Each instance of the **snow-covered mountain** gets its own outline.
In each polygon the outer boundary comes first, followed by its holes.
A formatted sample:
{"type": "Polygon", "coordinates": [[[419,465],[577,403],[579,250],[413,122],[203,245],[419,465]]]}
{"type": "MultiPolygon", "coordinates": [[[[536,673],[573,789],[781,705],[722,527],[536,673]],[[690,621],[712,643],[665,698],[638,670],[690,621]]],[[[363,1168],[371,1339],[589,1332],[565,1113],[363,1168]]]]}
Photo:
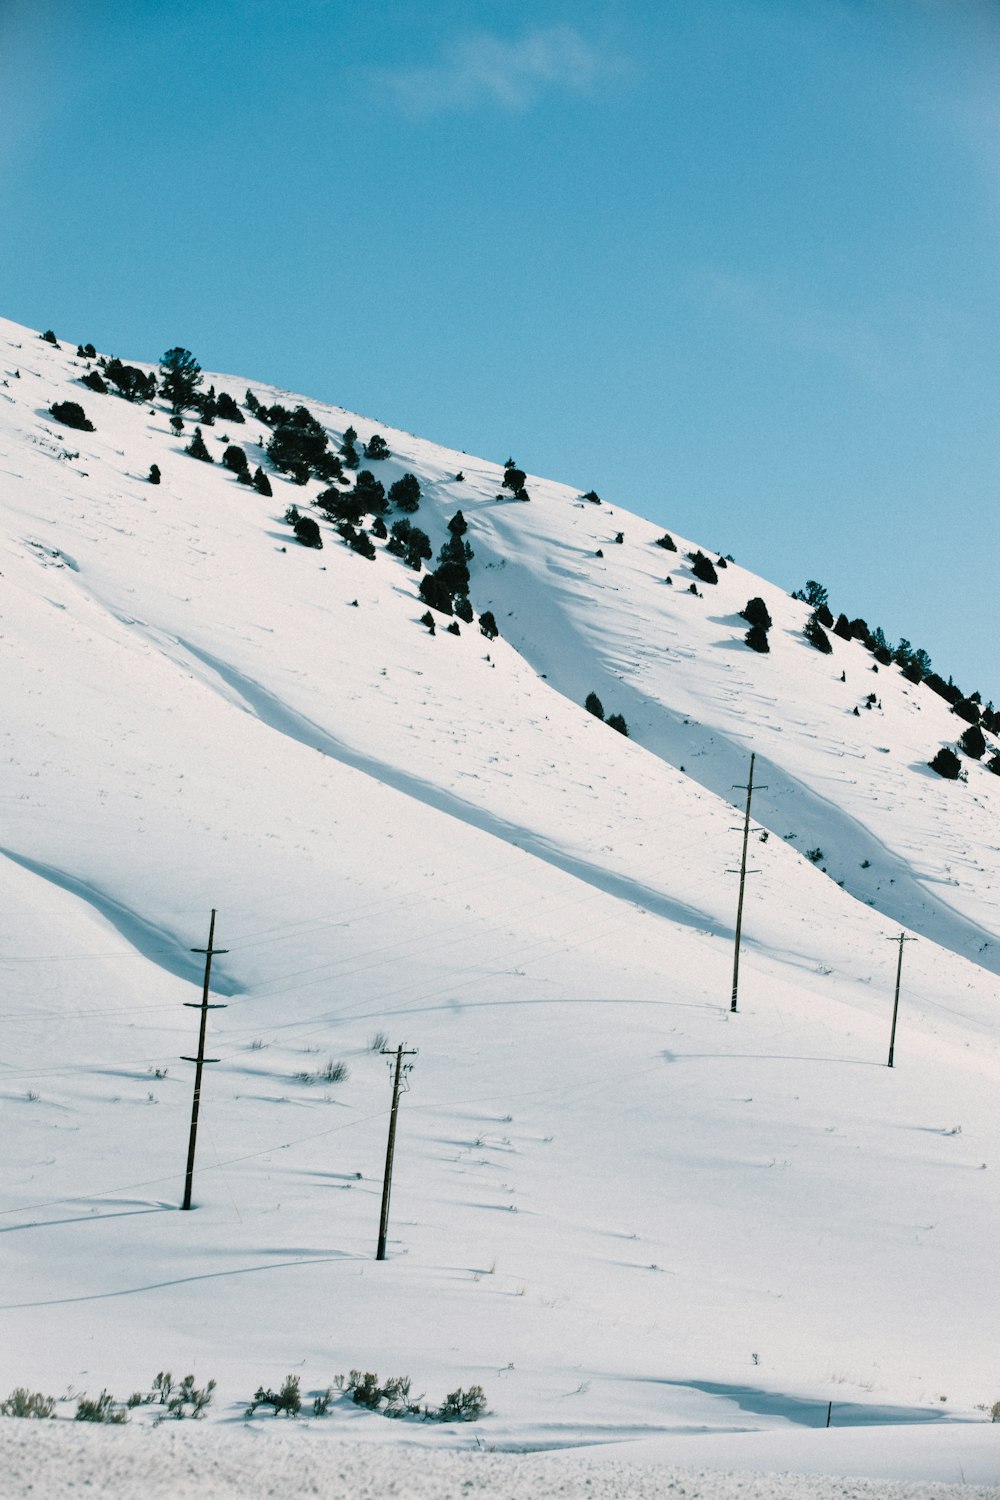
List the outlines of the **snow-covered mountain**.
{"type": "MultiPolygon", "coordinates": [[[[695,593],[689,555],[708,541],[673,537],[619,505],[528,475],[529,504],[514,499],[498,466],[305,398],[337,449],[347,428],[385,437],[391,457],[369,463],[386,489],[406,472],[420,480],[419,524],[438,551],[459,508],[468,525],[473,608],[494,613],[500,636],[440,615],[429,633],[417,573],[375,539],[373,560],[347,547],[315,504],[322,482],[300,485],[269,469],[262,420],[202,428],[214,459],[235,443],[269,475],[272,497],[185,453],[194,422],[175,434],[165,402],[132,403],[81,385],[93,362],[11,323],[0,323],[0,582],[2,605],[4,1104],[7,1150],[0,1229],[8,1232],[1,1389],[144,1389],[158,1369],[216,1378],[223,1415],[292,1370],[312,1392],[353,1367],[409,1376],[430,1399],[480,1383],[492,1410],[477,1430],[489,1445],[527,1447],[813,1421],[831,1399],[847,1421],[976,1417],[1000,1395],[993,1285],[1000,896],[995,886],[1000,778],[967,756],[968,781],[945,782],[926,763],[966,727],[936,694],[838,636],[822,656],[801,635],[809,609],[731,561],[695,593]],[[209,1036],[193,1213],[181,1213],[196,1017],[210,909],[218,908],[209,1036]],[[387,1261],[374,1264],[391,1087],[381,1046],[419,1048],[400,1110],[387,1261]],[[751,751],[757,764],[738,1014],[729,1005],[743,802],[751,751]],[[748,650],[740,610],[759,595],[774,619],[767,656],[748,650]],[[885,1068],[900,931],[908,936],[894,1069],[885,1068]],[[300,546],[284,517],[290,504],[319,521],[323,549],[300,546]],[[626,738],[582,707],[589,692],[628,723],[626,738]],[[79,401],[95,431],[67,428],[50,409],[79,401]]],[[[329,1429],[442,1443],[472,1430],[390,1422],[335,1400],[329,1429]]],[[[247,380],[205,376],[242,404],[247,380]]],[[[265,407],[304,399],[254,384],[265,407]]]]}

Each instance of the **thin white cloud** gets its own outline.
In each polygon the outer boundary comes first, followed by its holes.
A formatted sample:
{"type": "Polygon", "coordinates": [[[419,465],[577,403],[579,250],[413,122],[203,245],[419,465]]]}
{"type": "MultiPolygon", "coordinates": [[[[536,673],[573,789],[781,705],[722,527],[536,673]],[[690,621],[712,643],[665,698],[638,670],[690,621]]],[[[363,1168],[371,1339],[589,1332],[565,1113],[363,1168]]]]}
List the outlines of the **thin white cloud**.
{"type": "Polygon", "coordinates": [[[702,303],[720,316],[790,350],[816,354],[846,366],[871,386],[881,386],[889,375],[893,360],[868,317],[808,301],[789,287],[772,286],[728,270],[709,268],[695,275],[692,287],[702,303]]]}
{"type": "Polygon", "coordinates": [[[470,109],[487,102],[509,110],[525,111],[544,93],[551,90],[589,91],[599,79],[619,70],[621,65],[590,44],[571,26],[555,26],[530,30],[512,41],[484,32],[470,34],[447,45],[438,61],[426,66],[377,70],[377,80],[405,110],[419,115],[470,109]]]}

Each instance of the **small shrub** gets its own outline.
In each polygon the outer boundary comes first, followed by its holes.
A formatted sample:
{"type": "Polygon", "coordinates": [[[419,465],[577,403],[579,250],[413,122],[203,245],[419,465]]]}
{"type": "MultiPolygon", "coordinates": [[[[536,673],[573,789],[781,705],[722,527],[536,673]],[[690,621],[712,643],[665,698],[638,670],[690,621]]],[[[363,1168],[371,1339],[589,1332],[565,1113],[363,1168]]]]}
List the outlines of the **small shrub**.
{"type": "Polygon", "coordinates": [[[624,718],[621,714],[616,713],[609,716],[606,721],[607,725],[628,738],[628,731],[626,722],[624,718]]]}
{"type": "Polygon", "coordinates": [[[677,548],[673,539],[668,533],[664,533],[664,535],[657,539],[655,544],[665,550],[676,552],[677,548]]]}
{"type": "Polygon", "coordinates": [[[85,431],[95,431],[94,424],[88,420],[82,407],[77,402],[68,401],[53,403],[49,409],[52,416],[63,424],[75,429],[85,431]]]}
{"type": "Polygon", "coordinates": [[[584,706],[587,711],[602,721],[604,720],[604,709],[600,699],[594,692],[590,692],[585,700],[584,706]]]}
{"type": "Polygon", "coordinates": [[[122,1425],[128,1422],[128,1415],[107,1391],[103,1390],[99,1397],[92,1399],[83,1397],[79,1399],[75,1417],[76,1421],[122,1425]]]}
{"type": "Polygon", "coordinates": [[[30,1392],[23,1386],[14,1389],[8,1397],[0,1403],[0,1415],[11,1417],[31,1419],[47,1419],[54,1416],[55,1408],[55,1399],[40,1392],[30,1392]]]}
{"type": "Polygon", "coordinates": [[[200,1419],[212,1401],[216,1383],[214,1379],[209,1380],[206,1386],[200,1389],[195,1386],[193,1374],[188,1374],[166,1402],[167,1409],[172,1417],[177,1420],[188,1418],[195,1420],[200,1419]]]}
{"type": "Polygon", "coordinates": [[[336,1083],[346,1081],[349,1077],[349,1069],[343,1061],[334,1061],[331,1057],[320,1074],[320,1078],[329,1083],[336,1083]]]}
{"type": "Polygon", "coordinates": [[[368,1050],[375,1053],[380,1053],[388,1046],[389,1038],[387,1034],[382,1030],[378,1030],[372,1034],[368,1041],[368,1050]]]}
{"type": "Polygon", "coordinates": [[[473,1385],[468,1390],[458,1389],[447,1396],[436,1414],[438,1421],[476,1421],[486,1409],[486,1396],[481,1386],[473,1385]]]}
{"type": "Polygon", "coordinates": [[[821,847],[818,846],[805,852],[807,857],[813,864],[818,864],[825,858],[824,853],[821,847]]]}
{"type": "Polygon", "coordinates": [[[313,1401],[312,1411],[314,1416],[321,1417],[327,1415],[332,1397],[332,1388],[328,1387],[322,1392],[316,1395],[313,1401]]]}
{"type": "Polygon", "coordinates": [[[481,633],[488,639],[493,640],[499,633],[498,628],[493,613],[487,610],[482,613],[479,618],[479,622],[481,633]]]}
{"type": "Polygon", "coordinates": [[[56,336],[52,330],[48,330],[39,336],[41,339],[48,342],[58,348],[60,347],[56,336]]]}
{"type": "Polygon", "coordinates": [[[85,375],[81,377],[81,383],[96,393],[103,394],[107,393],[108,387],[98,370],[92,369],[85,375]]]}
{"type": "Polygon", "coordinates": [[[1000,753],[994,752],[990,759],[986,764],[986,768],[991,772],[1000,776],[1000,753]]]}
{"type": "Polygon", "coordinates": [[[614,540],[616,544],[622,545],[624,542],[624,536],[622,531],[617,532],[614,540]]]}
{"type": "Polygon", "coordinates": [[[298,1415],[301,1409],[300,1376],[289,1374],[278,1392],[259,1387],[245,1414],[248,1419],[262,1405],[272,1406],[274,1417],[282,1410],[287,1417],[298,1415]]]}
{"type": "Polygon", "coordinates": [[[454,613],[459,619],[468,624],[472,623],[474,616],[473,608],[467,597],[459,597],[454,602],[454,613]]]}
{"type": "Polygon", "coordinates": [[[601,498],[599,496],[596,491],[592,490],[585,493],[581,496],[582,500],[598,505],[602,504],[601,498]]]}
{"type": "Polygon", "coordinates": [[[1000,1421],[1000,1401],[996,1401],[990,1408],[991,1414],[991,1421],[995,1423],[1000,1421]]]}
{"type": "Polygon", "coordinates": [[[273,492],[269,479],[260,466],[258,466],[253,476],[253,486],[259,493],[265,496],[271,496],[273,492]]]}
{"type": "Polygon", "coordinates": [[[961,763],[957,755],[949,747],[942,747],[937,753],[929,764],[932,769],[945,779],[958,780],[961,770],[961,763]]]}
{"type": "Polygon", "coordinates": [[[459,625],[457,621],[453,620],[447,627],[447,632],[457,636],[461,634],[459,625]]]}
{"type": "Polygon", "coordinates": [[[972,699],[961,698],[953,705],[953,712],[959,717],[971,725],[978,725],[981,717],[981,710],[979,704],[972,699]]]}
{"type": "Polygon", "coordinates": [[[434,618],[429,609],[420,619],[420,623],[426,626],[430,634],[434,635],[436,631],[436,627],[434,618]]]}
{"type": "Polygon", "coordinates": [[[158,485],[161,483],[161,472],[157,464],[153,463],[150,467],[148,478],[149,484],[158,485]]]}

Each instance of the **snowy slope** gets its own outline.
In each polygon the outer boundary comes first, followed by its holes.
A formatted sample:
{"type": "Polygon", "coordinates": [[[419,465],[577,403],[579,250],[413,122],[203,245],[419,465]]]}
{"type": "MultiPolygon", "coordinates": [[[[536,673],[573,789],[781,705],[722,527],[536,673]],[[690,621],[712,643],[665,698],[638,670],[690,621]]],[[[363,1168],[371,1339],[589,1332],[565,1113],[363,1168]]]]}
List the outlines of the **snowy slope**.
{"type": "MultiPolygon", "coordinates": [[[[9,1234],[2,1387],[143,1389],[159,1368],[217,1377],[223,1415],[292,1369],[312,1391],[352,1367],[409,1375],[430,1400],[477,1381],[491,1401],[481,1440],[502,1447],[553,1446],[678,1431],[810,1426],[829,1400],[892,1420],[974,1418],[998,1396],[991,1254],[1000,1215],[991,1183],[997,1081],[996,778],[971,762],[968,785],[941,782],[924,763],[963,727],[942,701],[843,641],[823,658],[800,638],[806,609],[733,564],[695,597],[685,559],[656,547],[657,527],[529,476],[530,505],[498,498],[503,469],[309,400],[332,434],[383,432],[393,453],[378,477],[416,472],[425,496],[416,520],[439,546],[459,506],[468,520],[475,608],[493,608],[503,636],[425,631],[417,575],[382,550],[373,563],[349,551],[325,522],[322,552],[298,547],[282,514],[317,493],[274,475],[271,500],[185,454],[162,405],[135,406],[80,386],[86,363],[7,322],[0,325],[0,567],[2,581],[4,1097],[8,1147],[0,1227],[9,1234]],[[219,908],[209,1051],[194,1214],[177,1213],[186,1143],[198,978],[210,907],[219,908]],[[373,1265],[389,1095],[375,1033],[420,1049],[401,1115],[388,1262],[373,1265]],[[739,1016],[729,1014],[740,791],[752,748],[759,755],[754,813],[772,837],[754,838],[739,1016]],[[769,658],[747,651],[738,610],[760,593],[775,619],[769,658]],[[896,1068],[884,1068],[899,925],[909,930],[896,1068]],[[629,721],[627,740],[581,709],[589,690],[629,721]],[[78,399],[98,430],[60,427],[47,407],[78,399]],[[321,1080],[328,1059],[348,1064],[344,1082],[321,1080]],[[882,708],[852,715],[875,685],[882,708]],[[828,875],[802,857],[819,845],[828,875]]],[[[469,1430],[390,1423],[338,1404],[327,1423],[430,1443],[469,1442],[469,1430]]],[[[212,452],[239,441],[256,465],[266,428],[205,428],[212,452]]],[[[215,375],[216,386],[241,399],[247,382],[215,375]]]]}

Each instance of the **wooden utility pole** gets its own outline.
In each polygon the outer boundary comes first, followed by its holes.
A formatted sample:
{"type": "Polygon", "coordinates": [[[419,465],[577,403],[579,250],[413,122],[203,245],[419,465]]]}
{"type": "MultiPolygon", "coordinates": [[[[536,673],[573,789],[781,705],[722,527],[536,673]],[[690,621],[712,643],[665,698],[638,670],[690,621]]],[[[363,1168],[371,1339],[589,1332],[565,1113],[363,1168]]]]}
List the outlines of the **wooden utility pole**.
{"type": "Polygon", "coordinates": [[[216,910],[212,908],[208,944],[206,949],[197,948],[190,951],[205,954],[205,966],[202,999],[200,1003],[185,1002],[187,1008],[200,1008],[201,1014],[197,1057],[183,1057],[182,1060],[195,1062],[196,1066],[184,1195],[182,1210],[191,1209],[191,1200],[203,1064],[219,1061],[214,1058],[206,1058],[204,1054],[206,1035],[207,1012],[211,1009],[226,1008],[223,1004],[209,1004],[208,1000],[212,957],[214,953],[225,953],[230,951],[213,947],[216,910]]]}
{"type": "Polygon", "coordinates": [[[899,943],[899,951],[895,987],[894,1003],[887,1066],[891,1069],[894,1065],[894,1045],[900,993],[901,975],[904,945],[906,941],[916,941],[917,939],[908,936],[902,931],[897,938],[892,938],[887,940],[899,943]]]}
{"type": "Polygon", "coordinates": [[[730,1012],[736,1012],[737,1008],[742,920],[746,877],[747,871],[746,867],[750,826],[755,752],[751,756],[748,782],[745,788],[747,793],[743,835],[739,891],[736,924],[730,1012]]]}
{"type": "Polygon", "coordinates": [[[382,1054],[396,1058],[383,1190],[378,1244],[376,1258],[379,1262],[385,1259],[392,1171],[399,1098],[404,1075],[410,1071],[413,1065],[403,1063],[403,1057],[416,1057],[416,1049],[408,1051],[401,1045],[394,1051],[383,1047],[382,1054]]]}

